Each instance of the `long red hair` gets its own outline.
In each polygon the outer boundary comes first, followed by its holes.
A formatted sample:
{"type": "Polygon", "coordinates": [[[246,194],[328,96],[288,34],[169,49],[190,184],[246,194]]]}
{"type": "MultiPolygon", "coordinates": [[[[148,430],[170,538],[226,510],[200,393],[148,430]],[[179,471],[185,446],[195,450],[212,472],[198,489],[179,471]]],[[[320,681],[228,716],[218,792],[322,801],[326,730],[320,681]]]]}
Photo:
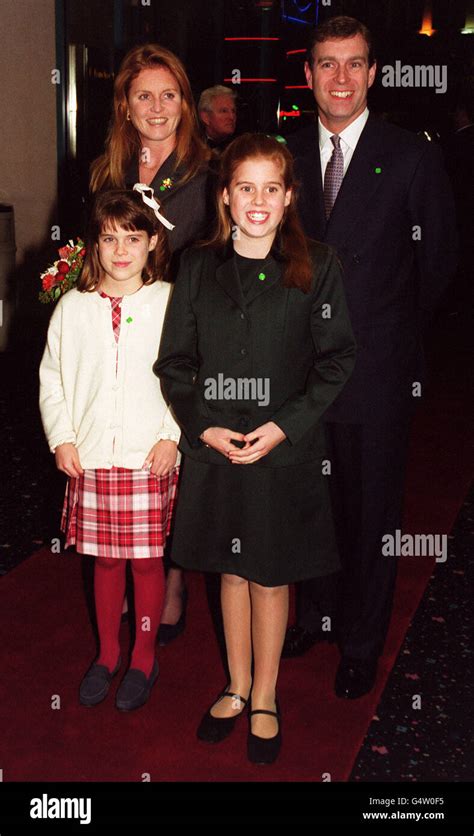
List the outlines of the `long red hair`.
{"type": "Polygon", "coordinates": [[[173,74],[179,86],[182,97],[181,102],[182,108],[181,117],[176,133],[176,168],[183,167],[185,174],[180,180],[181,184],[190,180],[210,157],[210,151],[201,139],[195,106],[190,83],[183,64],[172,52],[165,48],[152,43],[136,47],[129,51],[123,60],[114,84],[113,119],[107,136],[105,153],[91,164],[90,188],[93,193],[105,187],[121,188],[125,186],[125,173],[132,160],[138,159],[141,148],[139,135],[131,121],[127,119],[129,90],[132,82],[142,70],[159,67],[165,67],[173,74]]]}
{"type": "Polygon", "coordinates": [[[263,159],[275,161],[281,169],[285,190],[292,189],[290,204],[286,208],[275,241],[279,254],[284,262],[283,282],[285,286],[298,288],[305,292],[309,291],[312,279],[312,266],[307,241],[296,210],[296,189],[297,185],[294,174],[293,158],[286,147],[275,139],[261,133],[245,133],[234,140],[227,147],[221,156],[216,198],[217,218],[217,229],[207,244],[217,249],[224,248],[231,239],[233,222],[229,210],[223,199],[223,190],[229,188],[239,164],[249,159],[263,159]]]}

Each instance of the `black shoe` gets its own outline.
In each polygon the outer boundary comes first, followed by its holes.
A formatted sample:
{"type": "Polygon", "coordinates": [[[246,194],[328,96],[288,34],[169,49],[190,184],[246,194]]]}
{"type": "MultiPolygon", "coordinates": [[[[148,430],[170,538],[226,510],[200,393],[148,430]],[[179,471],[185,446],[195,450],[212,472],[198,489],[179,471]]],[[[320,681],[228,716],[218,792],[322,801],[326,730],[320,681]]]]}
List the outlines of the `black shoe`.
{"type": "Polygon", "coordinates": [[[235,693],[226,690],[219,696],[218,700],[213,703],[200,722],[197,732],[197,736],[200,740],[211,743],[216,743],[220,742],[230,735],[233,729],[236,721],[243,713],[248,700],[235,693]],[[242,711],[233,717],[223,718],[214,717],[211,713],[211,708],[225,697],[238,698],[243,705],[242,711]]]}
{"type": "Polygon", "coordinates": [[[106,666],[94,663],[92,665],[82,680],[79,691],[79,700],[82,705],[90,707],[98,704],[104,700],[107,696],[112,678],[117,674],[121,666],[121,657],[119,657],[117,664],[114,670],[111,673],[106,666]]]}
{"type": "Polygon", "coordinates": [[[282,652],[282,658],[289,658],[301,656],[305,653],[318,642],[323,641],[327,641],[331,642],[335,640],[329,630],[327,634],[322,631],[315,633],[310,632],[297,624],[288,628],[286,634],[282,652]]]}
{"type": "Polygon", "coordinates": [[[366,661],[353,659],[343,656],[340,662],[337,672],[335,682],[335,692],[338,697],[348,699],[356,699],[361,697],[370,692],[373,688],[375,683],[377,671],[377,659],[366,661]]]}
{"type": "Polygon", "coordinates": [[[280,750],[282,741],[281,728],[281,715],[278,701],[276,698],[276,712],[262,709],[249,710],[249,729],[247,741],[247,748],[248,760],[257,764],[272,764],[276,759],[280,750]],[[278,732],[273,738],[262,738],[252,733],[251,728],[251,717],[256,714],[265,714],[275,716],[278,721],[278,732]]]}
{"type": "Polygon", "coordinates": [[[184,588],[182,595],[182,609],[181,616],[175,625],[164,623],[160,624],[157,638],[159,646],[165,646],[175,639],[184,631],[186,622],[186,613],[188,593],[187,592],[187,588],[184,588]]]}
{"type": "Polygon", "coordinates": [[[130,711],[138,708],[145,704],[150,696],[151,690],[158,677],[159,671],[158,661],[155,659],[152,671],[148,679],[143,671],[136,669],[129,669],[120,685],[116,695],[116,707],[122,711],[130,711]]]}

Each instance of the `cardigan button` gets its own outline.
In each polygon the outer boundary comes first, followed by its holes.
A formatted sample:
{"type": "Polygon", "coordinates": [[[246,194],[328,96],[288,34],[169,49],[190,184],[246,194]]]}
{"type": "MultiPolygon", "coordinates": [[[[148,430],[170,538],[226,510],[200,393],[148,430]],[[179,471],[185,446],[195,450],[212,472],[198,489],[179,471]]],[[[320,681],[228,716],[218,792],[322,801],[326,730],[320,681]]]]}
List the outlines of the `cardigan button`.
{"type": "Polygon", "coordinates": [[[240,315],[241,320],[245,320],[245,314],[241,312],[240,315]]]}
{"type": "Polygon", "coordinates": [[[242,356],[245,356],[247,354],[247,350],[244,348],[242,348],[240,352],[242,356]]]}

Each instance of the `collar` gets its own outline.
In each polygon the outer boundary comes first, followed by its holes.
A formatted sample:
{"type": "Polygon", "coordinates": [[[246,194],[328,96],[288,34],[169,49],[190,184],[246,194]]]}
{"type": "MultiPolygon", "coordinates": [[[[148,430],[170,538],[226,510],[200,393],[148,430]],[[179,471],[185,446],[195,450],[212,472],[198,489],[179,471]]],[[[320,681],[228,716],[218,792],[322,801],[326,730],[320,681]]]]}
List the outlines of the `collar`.
{"type": "MultiPolygon", "coordinates": [[[[362,113],[339,134],[340,137],[347,146],[354,151],[369,116],[369,111],[367,107],[362,113]]],[[[329,142],[332,149],[332,144],[329,138],[335,134],[327,130],[318,116],[319,138],[319,147],[321,152],[329,142]]]]}
{"type": "MultiPolygon", "coordinates": [[[[160,204],[167,195],[172,189],[159,190],[163,180],[172,177],[174,185],[182,177],[183,171],[176,167],[176,160],[177,154],[175,149],[164,161],[160,167],[149,185],[155,190],[155,196],[160,204]]],[[[126,173],[125,179],[127,187],[132,188],[135,183],[139,182],[139,170],[138,159],[136,158],[131,161],[126,173]]]]}
{"type": "Polygon", "coordinates": [[[144,302],[149,301],[149,297],[153,295],[155,286],[161,284],[160,280],[158,280],[149,285],[143,284],[135,293],[123,295],[122,297],[111,297],[97,290],[91,292],[83,295],[91,298],[93,303],[97,305],[107,306],[110,299],[121,299],[122,306],[133,307],[144,302]]]}
{"type": "Polygon", "coordinates": [[[213,251],[216,259],[215,279],[225,292],[229,295],[242,311],[247,311],[248,306],[256,298],[269,290],[276,284],[280,282],[283,270],[281,255],[277,248],[272,248],[261,265],[262,271],[269,271],[265,282],[257,282],[246,298],[244,298],[233,247],[231,240],[226,248],[220,251],[213,251]],[[279,255],[277,260],[274,255],[279,255]]]}
{"type": "MultiPolygon", "coordinates": [[[[282,263],[284,262],[284,258],[282,254],[281,237],[278,232],[274,240],[271,248],[265,259],[265,261],[273,259],[278,262],[282,263]]],[[[233,258],[235,252],[231,238],[220,248],[215,248],[215,252],[220,262],[223,263],[233,258]]]]}

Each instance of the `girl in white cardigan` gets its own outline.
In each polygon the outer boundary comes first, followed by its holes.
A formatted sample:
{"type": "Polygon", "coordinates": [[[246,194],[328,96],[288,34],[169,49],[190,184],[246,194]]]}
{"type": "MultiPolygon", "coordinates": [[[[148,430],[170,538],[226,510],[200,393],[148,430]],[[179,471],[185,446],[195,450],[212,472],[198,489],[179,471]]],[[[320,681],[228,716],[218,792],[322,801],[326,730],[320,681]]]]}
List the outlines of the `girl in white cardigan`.
{"type": "Polygon", "coordinates": [[[162,225],[171,226],[161,215],[152,190],[138,183],[132,192],[113,190],[98,195],[91,215],[84,267],[77,285],[60,300],[52,316],[40,369],[40,408],[46,436],[58,468],[69,476],[61,525],[68,546],[75,543],[77,552],[95,556],[94,589],[101,652],[80,683],[80,702],[88,707],[100,703],[107,695],[112,677],[121,669],[119,629],[125,589],[127,560],[131,561],[136,619],[136,637],[129,668],[117,692],[116,707],[127,712],[144,704],[159,673],[154,648],[164,597],[163,551],[175,502],[179,467],[179,429],[164,400],[152,367],[157,355],[171,285],[163,281],[169,257],[167,239],[162,225]]]}

